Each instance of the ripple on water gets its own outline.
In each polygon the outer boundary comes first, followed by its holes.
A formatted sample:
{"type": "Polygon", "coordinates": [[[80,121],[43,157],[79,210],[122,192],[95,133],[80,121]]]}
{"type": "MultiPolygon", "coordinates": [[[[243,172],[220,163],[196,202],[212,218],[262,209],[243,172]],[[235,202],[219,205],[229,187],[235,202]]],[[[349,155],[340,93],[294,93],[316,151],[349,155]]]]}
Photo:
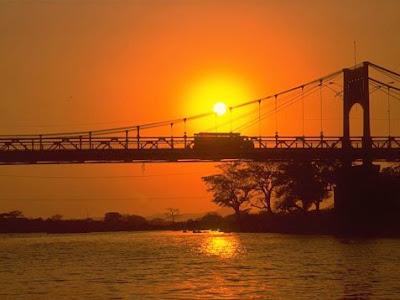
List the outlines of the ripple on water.
{"type": "Polygon", "coordinates": [[[26,297],[71,298],[153,298],[198,299],[223,298],[227,299],[250,298],[260,299],[301,298],[373,298],[391,299],[399,296],[400,290],[397,271],[400,267],[400,241],[395,239],[363,240],[343,240],[321,236],[300,236],[273,234],[233,234],[211,233],[198,234],[174,232],[133,232],[129,233],[108,233],[65,235],[4,235],[0,237],[0,294],[2,298],[26,297]]]}

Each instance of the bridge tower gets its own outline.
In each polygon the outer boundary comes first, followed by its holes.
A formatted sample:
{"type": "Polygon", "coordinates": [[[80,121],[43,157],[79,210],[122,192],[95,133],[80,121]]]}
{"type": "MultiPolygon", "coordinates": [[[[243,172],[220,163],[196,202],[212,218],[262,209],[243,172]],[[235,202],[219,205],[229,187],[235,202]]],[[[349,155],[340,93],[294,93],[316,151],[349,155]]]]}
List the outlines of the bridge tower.
{"type": "Polygon", "coordinates": [[[363,110],[363,132],[362,147],[367,153],[371,146],[370,114],[369,84],[369,62],[364,62],[362,66],[352,69],[343,69],[344,76],[343,89],[343,146],[346,150],[351,148],[350,137],[350,111],[354,104],[360,104],[363,110]]]}
{"type": "Polygon", "coordinates": [[[361,66],[353,69],[344,69],[343,96],[343,154],[342,167],[337,186],[335,190],[334,204],[335,210],[344,231],[353,230],[357,232],[370,231],[373,225],[370,221],[374,215],[375,201],[378,201],[379,195],[379,166],[372,164],[371,154],[372,148],[370,114],[369,83],[369,62],[364,62],[361,66]],[[350,139],[350,109],[357,103],[363,108],[363,132],[362,141],[363,161],[362,165],[353,165],[352,152],[352,147],[350,139]]]}

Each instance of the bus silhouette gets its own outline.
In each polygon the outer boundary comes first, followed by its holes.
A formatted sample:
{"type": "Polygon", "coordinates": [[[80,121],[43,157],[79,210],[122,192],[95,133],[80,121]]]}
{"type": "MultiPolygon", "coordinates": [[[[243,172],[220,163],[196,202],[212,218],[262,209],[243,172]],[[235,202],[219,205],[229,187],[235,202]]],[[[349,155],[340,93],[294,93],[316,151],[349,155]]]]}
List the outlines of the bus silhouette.
{"type": "Polygon", "coordinates": [[[194,135],[194,143],[193,149],[204,151],[215,150],[249,150],[254,148],[254,144],[247,136],[243,136],[239,133],[220,133],[202,132],[194,135]]]}

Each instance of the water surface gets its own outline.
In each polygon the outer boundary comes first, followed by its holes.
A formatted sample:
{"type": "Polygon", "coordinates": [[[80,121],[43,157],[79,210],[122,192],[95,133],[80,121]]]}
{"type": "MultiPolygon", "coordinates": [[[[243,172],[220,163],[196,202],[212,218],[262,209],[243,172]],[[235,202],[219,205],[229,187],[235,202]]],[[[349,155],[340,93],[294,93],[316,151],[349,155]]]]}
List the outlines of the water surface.
{"type": "Polygon", "coordinates": [[[0,298],[101,298],[182,299],[239,298],[272,299],[319,298],[336,299],[340,298],[359,299],[391,299],[400,298],[400,239],[342,239],[326,236],[303,236],[272,234],[244,234],[161,232],[125,232],[121,233],[104,233],[49,235],[44,234],[0,235],[0,298]]]}

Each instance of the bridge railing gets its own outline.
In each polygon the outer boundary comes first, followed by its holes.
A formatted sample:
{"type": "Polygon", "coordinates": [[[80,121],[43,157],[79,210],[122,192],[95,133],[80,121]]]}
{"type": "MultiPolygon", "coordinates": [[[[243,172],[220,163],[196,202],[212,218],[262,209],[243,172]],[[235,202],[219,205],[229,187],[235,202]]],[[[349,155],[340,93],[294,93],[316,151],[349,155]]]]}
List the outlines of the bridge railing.
{"type": "MultiPolygon", "coordinates": [[[[56,151],[111,150],[141,150],[182,149],[194,149],[194,137],[185,136],[181,137],[172,137],[168,136],[156,137],[123,137],[119,136],[111,137],[99,137],[14,137],[0,138],[0,152],[13,151],[56,151]]],[[[258,137],[251,136],[243,138],[244,140],[251,141],[256,149],[277,148],[284,149],[305,148],[309,149],[320,148],[343,148],[342,138],[335,136],[331,137],[327,136],[310,136],[306,137],[298,136],[264,136],[258,137]]],[[[380,136],[371,138],[372,148],[400,148],[400,137],[386,137],[380,136]]],[[[362,137],[352,137],[350,141],[351,148],[362,148],[362,137]]]]}
{"type": "Polygon", "coordinates": [[[307,137],[299,136],[273,136],[271,137],[249,137],[253,142],[255,148],[318,148],[342,148],[342,139],[339,137],[327,137],[311,136],[307,137]]]}
{"type": "Polygon", "coordinates": [[[47,138],[40,137],[6,138],[0,138],[0,151],[45,151],[78,150],[129,150],[138,149],[142,150],[155,149],[181,149],[193,147],[193,137],[140,137],[139,139],[135,137],[125,137],[115,136],[113,137],[45,137],[47,138]]]}

